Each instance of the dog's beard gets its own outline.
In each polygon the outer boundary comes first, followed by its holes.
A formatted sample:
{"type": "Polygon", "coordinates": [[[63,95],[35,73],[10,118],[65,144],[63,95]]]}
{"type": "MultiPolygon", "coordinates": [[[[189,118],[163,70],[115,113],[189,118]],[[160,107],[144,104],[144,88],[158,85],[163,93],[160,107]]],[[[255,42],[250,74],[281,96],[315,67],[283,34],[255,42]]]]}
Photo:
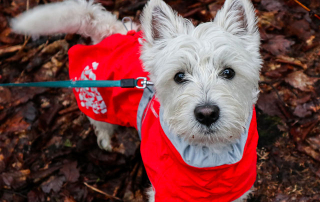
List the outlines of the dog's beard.
{"type": "Polygon", "coordinates": [[[239,139],[244,130],[251,109],[248,104],[248,100],[244,100],[242,104],[232,96],[225,94],[214,102],[220,107],[220,116],[217,121],[209,126],[209,127],[198,122],[195,117],[193,112],[195,105],[194,96],[190,95],[183,95],[177,96],[173,102],[167,103],[169,106],[165,104],[162,105],[164,111],[163,116],[164,121],[168,124],[170,131],[186,140],[191,144],[211,145],[220,144],[230,144],[239,139]]]}
{"type": "Polygon", "coordinates": [[[211,145],[220,144],[230,144],[234,142],[239,139],[244,130],[246,122],[245,119],[239,120],[229,121],[225,121],[224,118],[220,118],[220,120],[208,127],[199,123],[198,121],[194,120],[188,120],[175,117],[166,118],[164,114],[164,121],[168,120],[167,122],[170,129],[173,133],[181,137],[191,144],[211,145]]]}

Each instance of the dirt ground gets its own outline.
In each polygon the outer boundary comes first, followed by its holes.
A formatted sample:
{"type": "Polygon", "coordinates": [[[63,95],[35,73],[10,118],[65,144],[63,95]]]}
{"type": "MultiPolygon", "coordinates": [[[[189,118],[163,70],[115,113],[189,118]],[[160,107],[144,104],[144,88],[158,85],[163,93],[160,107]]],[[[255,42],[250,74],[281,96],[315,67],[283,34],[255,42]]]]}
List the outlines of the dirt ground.
{"type": "MultiPolygon", "coordinates": [[[[29,88],[0,88],[0,201],[29,201],[33,202],[52,201],[72,202],[77,201],[146,201],[145,190],[149,184],[141,159],[139,149],[140,142],[136,131],[131,128],[119,128],[112,138],[113,152],[107,152],[98,148],[93,130],[87,119],[79,110],[71,89],[29,88]]],[[[320,20],[313,14],[320,14],[320,0],[301,0],[300,2],[312,10],[310,14],[294,0],[253,0],[259,20],[259,28],[262,40],[261,53],[264,60],[260,85],[261,93],[256,106],[260,139],[257,151],[258,157],[257,178],[251,202],[288,201],[311,202],[320,201],[320,46],[320,20]]],[[[39,4],[50,3],[46,0],[1,0],[0,5],[0,83],[12,82],[49,81],[68,80],[68,61],[67,52],[70,47],[76,44],[89,44],[89,40],[76,35],[62,35],[35,39],[14,34],[9,27],[9,20],[20,13],[39,4]]],[[[191,19],[194,24],[210,21],[225,0],[168,0],[167,2],[184,17],[191,19]]],[[[137,22],[146,0],[99,0],[101,4],[121,18],[129,16],[137,22]]]]}

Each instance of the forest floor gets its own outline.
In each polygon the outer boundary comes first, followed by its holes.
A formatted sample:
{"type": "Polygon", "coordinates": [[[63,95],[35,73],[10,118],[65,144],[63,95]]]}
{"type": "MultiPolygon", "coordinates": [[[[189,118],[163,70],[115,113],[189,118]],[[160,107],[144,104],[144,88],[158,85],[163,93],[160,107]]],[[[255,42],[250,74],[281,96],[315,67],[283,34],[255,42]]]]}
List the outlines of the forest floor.
{"type": "MultiPolygon", "coordinates": [[[[0,88],[0,201],[24,201],[38,202],[47,201],[146,201],[145,190],[149,184],[141,159],[139,149],[140,142],[136,131],[131,128],[119,128],[112,138],[113,152],[107,152],[98,148],[93,130],[87,119],[79,110],[71,89],[27,88],[0,88]]],[[[257,151],[258,155],[257,178],[251,202],[288,201],[311,202],[320,200],[320,39],[320,20],[306,11],[293,0],[253,0],[259,20],[259,28],[262,40],[261,52],[264,62],[261,74],[260,88],[261,92],[257,105],[258,130],[260,137],[257,151]]],[[[49,3],[45,0],[1,0],[0,5],[0,83],[14,82],[47,81],[69,80],[67,50],[75,44],[85,44],[89,41],[76,35],[68,35],[49,37],[41,37],[37,40],[14,34],[9,27],[9,20],[20,13],[39,4],[49,3]]],[[[194,24],[208,21],[214,17],[225,0],[168,0],[167,2],[184,17],[191,19],[194,24]]],[[[100,3],[120,17],[131,16],[136,22],[147,0],[99,0],[100,3]]],[[[320,14],[320,0],[302,0],[300,1],[314,12],[320,14]]]]}

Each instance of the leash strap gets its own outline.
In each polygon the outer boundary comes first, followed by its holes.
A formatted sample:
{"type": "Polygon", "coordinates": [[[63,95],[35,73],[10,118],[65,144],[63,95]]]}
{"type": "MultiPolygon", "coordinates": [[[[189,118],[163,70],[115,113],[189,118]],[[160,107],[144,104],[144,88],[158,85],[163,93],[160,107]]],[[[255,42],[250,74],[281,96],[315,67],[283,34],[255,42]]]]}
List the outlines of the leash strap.
{"type": "Polygon", "coordinates": [[[113,80],[115,81],[107,80],[89,80],[67,81],[55,81],[41,82],[19,83],[8,83],[0,84],[0,87],[40,87],[61,88],[74,88],[95,87],[111,87],[132,88],[136,88],[143,89],[150,85],[154,85],[151,82],[147,81],[147,77],[140,77],[136,79],[131,79],[113,80]]]}

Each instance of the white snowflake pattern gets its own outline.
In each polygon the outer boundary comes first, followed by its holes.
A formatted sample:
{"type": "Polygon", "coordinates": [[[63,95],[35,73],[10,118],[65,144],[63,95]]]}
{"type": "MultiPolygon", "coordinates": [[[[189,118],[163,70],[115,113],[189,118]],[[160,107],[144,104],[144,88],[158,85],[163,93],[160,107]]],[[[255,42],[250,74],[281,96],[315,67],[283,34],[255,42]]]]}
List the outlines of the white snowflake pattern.
{"type": "MultiPolygon", "coordinates": [[[[107,107],[100,93],[96,87],[88,87],[84,88],[75,88],[76,92],[80,93],[79,94],[79,98],[81,102],[81,106],[88,108],[86,109],[92,108],[93,112],[96,114],[105,114],[107,111],[107,107]]],[[[93,61],[92,66],[93,67],[87,66],[86,66],[84,70],[82,72],[81,76],[79,80],[96,80],[96,74],[92,70],[96,70],[99,64],[100,63],[94,62],[93,61]]],[[[77,78],[74,79],[77,80],[77,78]]]]}

